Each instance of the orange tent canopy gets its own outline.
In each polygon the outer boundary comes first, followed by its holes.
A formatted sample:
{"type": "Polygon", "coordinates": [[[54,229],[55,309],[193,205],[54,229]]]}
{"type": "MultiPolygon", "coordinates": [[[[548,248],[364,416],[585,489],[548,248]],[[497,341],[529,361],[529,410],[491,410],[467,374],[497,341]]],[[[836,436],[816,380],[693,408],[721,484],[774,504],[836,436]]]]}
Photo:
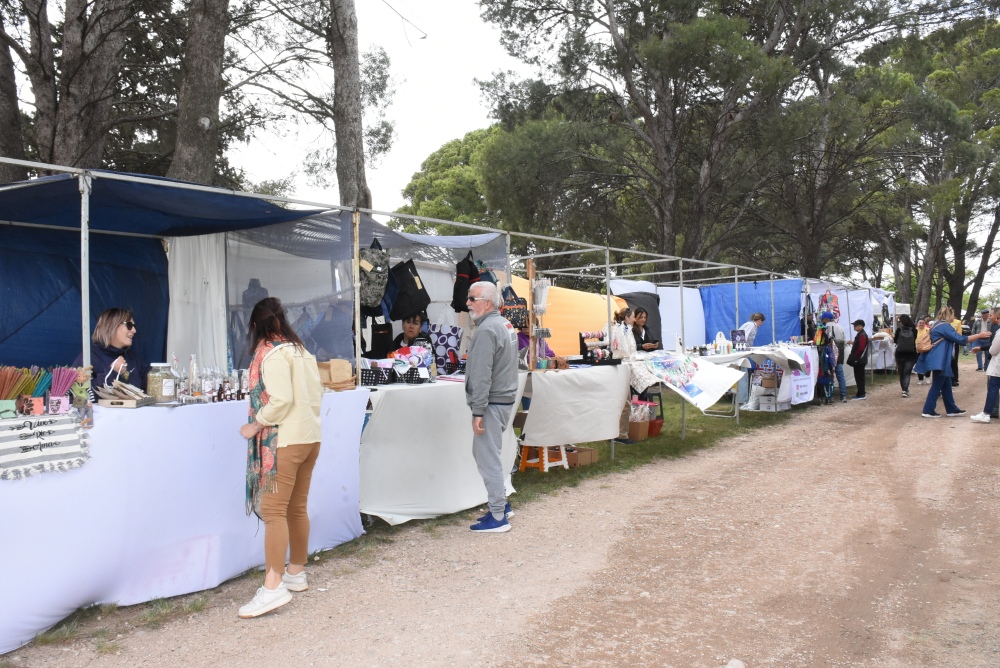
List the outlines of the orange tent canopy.
{"type": "MultiPolygon", "coordinates": [[[[608,320],[607,298],[603,295],[553,286],[549,289],[546,313],[539,317],[540,326],[551,329],[552,337],[546,341],[555,353],[562,356],[580,354],[578,334],[584,331],[598,331],[606,328],[608,320]]],[[[528,280],[514,275],[512,279],[512,286],[517,295],[527,298],[529,290],[528,280]]],[[[619,298],[612,296],[611,313],[627,306],[626,302],[619,298]]]]}

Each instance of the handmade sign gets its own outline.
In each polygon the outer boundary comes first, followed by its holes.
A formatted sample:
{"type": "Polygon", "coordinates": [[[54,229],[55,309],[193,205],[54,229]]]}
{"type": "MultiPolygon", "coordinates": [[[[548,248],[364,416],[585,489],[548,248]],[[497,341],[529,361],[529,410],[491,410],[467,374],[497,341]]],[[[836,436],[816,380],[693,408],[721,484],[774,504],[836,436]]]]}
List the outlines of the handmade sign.
{"type": "Polygon", "coordinates": [[[32,416],[0,420],[0,480],[15,480],[38,473],[53,471],[66,471],[81,466],[89,458],[86,434],[81,427],[79,415],[73,414],[32,416]]]}

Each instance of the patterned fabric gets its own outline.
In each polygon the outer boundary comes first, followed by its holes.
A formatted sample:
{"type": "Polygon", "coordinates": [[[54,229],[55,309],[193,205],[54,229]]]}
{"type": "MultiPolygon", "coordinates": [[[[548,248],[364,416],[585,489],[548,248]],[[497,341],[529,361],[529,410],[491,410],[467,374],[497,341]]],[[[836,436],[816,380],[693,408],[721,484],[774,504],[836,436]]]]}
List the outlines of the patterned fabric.
{"type": "Polygon", "coordinates": [[[428,329],[437,367],[439,373],[444,373],[446,363],[448,362],[448,352],[453,351],[458,354],[460,344],[463,331],[462,328],[455,326],[434,324],[432,323],[428,325],[428,329]]]}
{"type": "MultiPolygon", "coordinates": [[[[248,516],[252,511],[262,519],[260,511],[261,494],[277,492],[276,473],[276,454],[278,426],[265,427],[253,438],[248,440],[248,447],[246,477],[246,510],[248,516]]],[[[258,412],[269,403],[269,397],[262,379],[262,363],[270,352],[281,346],[293,345],[289,342],[280,340],[260,343],[250,364],[248,382],[250,403],[248,413],[248,424],[254,423],[258,412]]]]}
{"type": "Polygon", "coordinates": [[[17,480],[40,473],[55,471],[65,472],[83,465],[89,457],[87,433],[83,427],[80,415],[74,411],[68,414],[52,415],[24,416],[0,420],[0,480],[17,480]]]}

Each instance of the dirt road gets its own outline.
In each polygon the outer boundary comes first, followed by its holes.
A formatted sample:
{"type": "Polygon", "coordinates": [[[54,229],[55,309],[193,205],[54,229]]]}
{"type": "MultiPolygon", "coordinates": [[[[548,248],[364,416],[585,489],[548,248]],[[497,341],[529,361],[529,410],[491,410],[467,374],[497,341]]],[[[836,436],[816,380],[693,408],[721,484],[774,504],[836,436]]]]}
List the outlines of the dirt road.
{"type": "MultiPolygon", "coordinates": [[[[913,397],[903,400],[894,386],[874,388],[868,401],[802,410],[788,424],[758,431],[681,460],[665,461],[631,473],[596,479],[519,509],[511,533],[485,536],[471,535],[464,525],[406,529],[373,552],[318,565],[309,574],[312,588],[276,613],[250,622],[237,619],[236,608],[251,597],[255,584],[246,580],[223,586],[210,596],[206,609],[152,630],[129,631],[120,638],[82,638],[66,645],[32,646],[2,658],[12,666],[212,666],[632,666],[721,667],[737,658],[749,668],[768,666],[1000,666],[1000,584],[997,573],[1000,499],[1000,423],[976,425],[966,417],[931,420],[919,417],[925,387],[912,387],[913,397]]],[[[986,380],[965,363],[957,400],[971,414],[982,408],[986,380]]]]}

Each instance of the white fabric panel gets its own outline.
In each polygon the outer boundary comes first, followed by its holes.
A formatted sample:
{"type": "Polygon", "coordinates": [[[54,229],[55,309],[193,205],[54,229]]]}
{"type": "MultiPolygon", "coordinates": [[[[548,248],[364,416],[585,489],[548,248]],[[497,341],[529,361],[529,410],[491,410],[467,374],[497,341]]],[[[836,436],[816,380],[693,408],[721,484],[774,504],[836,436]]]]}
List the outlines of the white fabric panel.
{"type": "MultiPolygon", "coordinates": [[[[128,605],[212,588],[263,562],[263,525],[245,513],[246,442],[237,431],[247,418],[247,402],[230,402],[170,408],[148,407],[136,410],[95,408],[95,426],[91,432],[90,461],[67,473],[47,473],[0,486],[0,568],[7,573],[23,572],[27,564],[44,578],[10,577],[0,607],[0,654],[15,649],[82,606],[109,601],[128,605]]],[[[311,525],[309,551],[333,547],[363,534],[358,513],[358,447],[368,389],[324,394],[322,447],[313,478],[309,501],[311,525]]]]}
{"type": "MultiPolygon", "coordinates": [[[[660,297],[659,309],[661,318],[662,345],[665,350],[675,350],[677,336],[680,332],[681,314],[681,292],[679,287],[660,287],[656,289],[660,297]]],[[[684,318],[684,342],[687,347],[701,346],[706,345],[706,336],[704,311],[700,291],[696,288],[684,288],[683,298],[684,318]]]]}
{"type": "Polygon", "coordinates": [[[640,292],[653,294],[657,294],[657,287],[653,282],[623,279],[613,279],[609,282],[612,295],[621,295],[636,292],[640,292]]]}
{"type": "Polygon", "coordinates": [[[182,365],[186,365],[192,353],[197,355],[200,365],[228,368],[226,318],[225,234],[206,235],[169,238],[168,280],[170,301],[168,317],[167,355],[176,353],[182,365]]]}
{"type": "Polygon", "coordinates": [[[891,337],[876,337],[871,339],[872,346],[869,367],[877,370],[886,369],[895,369],[895,345],[891,337]]]}
{"type": "MultiPolygon", "coordinates": [[[[394,525],[415,519],[424,519],[472,508],[487,503],[486,490],[472,454],[471,412],[466,404],[464,383],[439,381],[433,384],[380,386],[371,396],[373,411],[361,438],[361,461],[360,504],[361,512],[377,516],[394,525]]],[[[503,436],[502,461],[506,471],[511,471],[516,453],[516,441],[512,427],[514,411],[512,406],[511,416],[503,436]]],[[[518,403],[527,374],[519,375],[518,403]]],[[[514,491],[508,474],[506,481],[508,495],[514,491]]]]}
{"type": "Polygon", "coordinates": [[[872,327],[874,315],[873,305],[869,290],[865,289],[863,290],[852,290],[847,293],[847,297],[848,311],[846,320],[843,316],[841,324],[844,328],[849,340],[853,340],[855,333],[851,324],[855,320],[862,319],[865,324],[865,330],[870,336],[873,334],[872,327]]]}
{"type": "Polygon", "coordinates": [[[523,430],[524,444],[542,446],[587,442],[612,439],[619,435],[619,420],[626,401],[629,397],[630,372],[625,364],[533,373],[532,378],[532,400],[523,430]]]}

